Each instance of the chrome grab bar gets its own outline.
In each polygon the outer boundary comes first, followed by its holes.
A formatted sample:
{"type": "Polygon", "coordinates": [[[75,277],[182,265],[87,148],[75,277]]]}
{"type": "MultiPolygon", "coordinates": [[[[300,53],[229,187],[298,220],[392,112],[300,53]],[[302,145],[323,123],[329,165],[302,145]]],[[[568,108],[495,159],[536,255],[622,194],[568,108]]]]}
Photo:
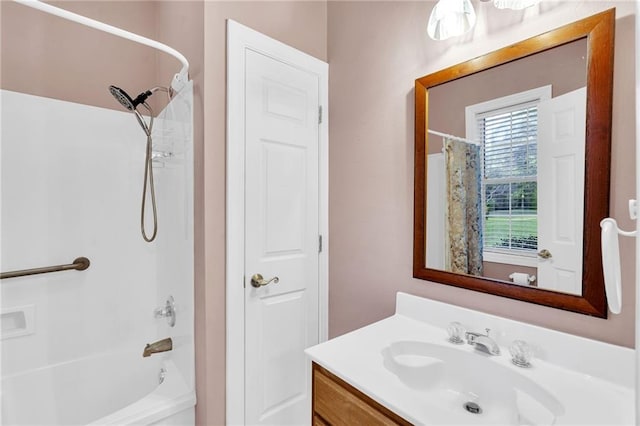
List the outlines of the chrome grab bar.
{"type": "Polygon", "coordinates": [[[39,274],[62,271],[69,270],[76,270],[81,271],[87,269],[90,265],[89,259],[85,257],[79,257],[74,260],[73,263],[46,267],[27,269],[0,273],[0,279],[4,279],[39,274]]]}

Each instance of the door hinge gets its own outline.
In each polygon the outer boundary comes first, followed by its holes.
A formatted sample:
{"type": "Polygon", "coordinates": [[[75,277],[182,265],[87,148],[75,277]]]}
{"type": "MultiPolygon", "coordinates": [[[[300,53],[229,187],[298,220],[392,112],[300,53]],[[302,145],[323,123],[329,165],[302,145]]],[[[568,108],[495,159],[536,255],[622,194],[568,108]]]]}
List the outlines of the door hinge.
{"type": "Polygon", "coordinates": [[[318,247],[318,253],[321,253],[323,248],[323,242],[322,235],[319,235],[319,237],[318,242],[319,240],[318,247]]]}
{"type": "Polygon", "coordinates": [[[318,116],[318,122],[320,125],[323,121],[323,109],[322,105],[319,105],[318,116]]]}

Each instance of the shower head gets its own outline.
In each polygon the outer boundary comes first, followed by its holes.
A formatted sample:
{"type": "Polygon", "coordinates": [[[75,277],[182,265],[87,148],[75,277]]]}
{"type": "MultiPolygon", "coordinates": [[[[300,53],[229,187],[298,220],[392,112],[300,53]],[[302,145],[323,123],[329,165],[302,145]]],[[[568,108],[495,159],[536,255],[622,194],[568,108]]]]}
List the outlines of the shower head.
{"type": "Polygon", "coordinates": [[[143,193],[141,207],[141,230],[144,241],[150,242],[155,239],[157,232],[157,213],[154,184],[152,161],[152,131],[154,120],[153,110],[146,102],[147,98],[157,91],[162,91],[167,92],[170,100],[172,93],[171,89],[163,87],[155,87],[143,92],[133,99],[122,89],[110,84],[109,91],[122,106],[134,114],[138,122],[147,136],[147,143],[145,165],[143,188],[143,193]],[[149,188],[151,195],[154,225],[152,235],[148,238],[145,227],[145,210],[147,195],[147,183],[149,183],[149,188]],[[149,113],[149,119],[148,123],[137,109],[140,104],[149,113]]]}
{"type": "Polygon", "coordinates": [[[133,99],[122,89],[116,86],[110,85],[109,90],[112,95],[120,104],[128,110],[134,113],[135,116],[146,135],[150,137],[153,124],[153,111],[146,101],[151,95],[157,91],[162,91],[167,92],[170,98],[172,93],[170,89],[159,86],[152,88],[141,93],[134,99],[133,99]],[[144,118],[137,109],[140,104],[148,111],[150,119],[149,124],[146,123],[144,118]]]}
{"type": "Polygon", "coordinates": [[[148,97],[152,95],[152,91],[148,90],[140,94],[133,100],[123,89],[112,85],[109,87],[109,91],[120,104],[130,111],[134,111],[137,106],[144,103],[148,97]]]}

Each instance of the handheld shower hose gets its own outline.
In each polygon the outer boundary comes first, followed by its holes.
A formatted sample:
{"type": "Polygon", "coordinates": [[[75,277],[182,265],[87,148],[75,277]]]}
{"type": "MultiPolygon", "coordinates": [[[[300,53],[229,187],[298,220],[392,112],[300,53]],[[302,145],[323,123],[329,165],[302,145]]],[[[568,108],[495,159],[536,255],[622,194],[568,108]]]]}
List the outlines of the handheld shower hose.
{"type": "Polygon", "coordinates": [[[153,111],[146,101],[147,98],[157,91],[164,91],[171,95],[170,90],[163,87],[156,87],[142,93],[133,99],[122,89],[115,86],[109,86],[110,93],[128,110],[134,113],[147,138],[145,160],[145,166],[141,207],[141,224],[140,222],[142,236],[145,241],[151,242],[156,238],[158,229],[157,208],[156,202],[152,161],[152,132],[154,120],[154,116],[153,111]],[[153,223],[153,231],[150,237],[146,232],[145,219],[147,192],[148,187],[152,203],[153,223]],[[150,119],[148,125],[137,109],[140,104],[148,111],[150,119]]]}

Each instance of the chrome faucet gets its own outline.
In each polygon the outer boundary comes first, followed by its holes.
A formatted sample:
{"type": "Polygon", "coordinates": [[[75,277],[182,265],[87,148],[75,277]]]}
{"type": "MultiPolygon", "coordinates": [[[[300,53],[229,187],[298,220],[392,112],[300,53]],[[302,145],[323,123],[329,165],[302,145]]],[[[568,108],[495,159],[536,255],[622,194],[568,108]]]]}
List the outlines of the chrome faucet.
{"type": "Polygon", "coordinates": [[[143,357],[148,357],[153,354],[156,353],[164,352],[172,350],[172,338],[166,338],[161,340],[160,340],[151,344],[147,344],[144,349],[143,353],[143,357]]]}
{"type": "Polygon", "coordinates": [[[489,335],[490,330],[488,327],[486,330],[487,335],[473,332],[466,332],[465,337],[468,344],[473,345],[477,349],[487,353],[491,355],[500,355],[500,349],[498,345],[489,335]]]}

